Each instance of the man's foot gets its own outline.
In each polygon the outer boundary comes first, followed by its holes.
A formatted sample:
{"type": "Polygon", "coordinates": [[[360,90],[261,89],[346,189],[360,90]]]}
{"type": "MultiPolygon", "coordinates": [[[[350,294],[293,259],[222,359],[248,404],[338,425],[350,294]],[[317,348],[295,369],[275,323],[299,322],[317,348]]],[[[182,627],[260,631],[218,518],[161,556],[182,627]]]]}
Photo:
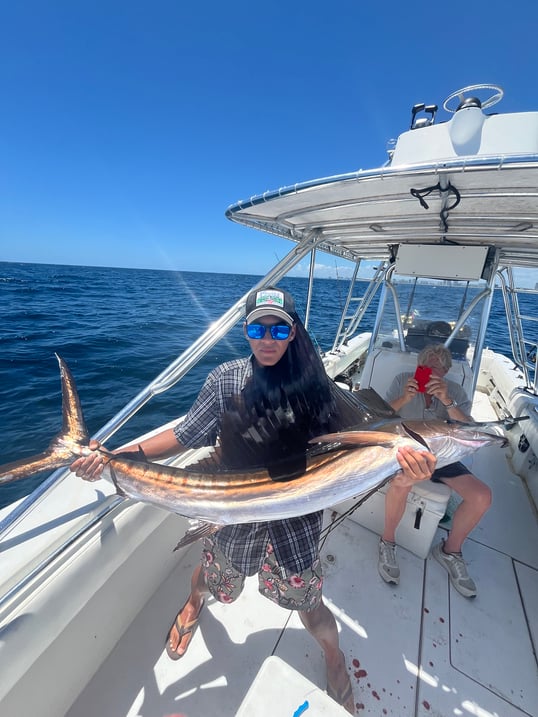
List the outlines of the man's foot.
{"type": "Polygon", "coordinates": [[[345,708],[351,714],[355,715],[355,703],[351,683],[346,668],[345,659],[341,652],[341,664],[338,669],[331,673],[327,670],[327,695],[345,708]]]}
{"type": "Polygon", "coordinates": [[[475,597],[477,593],[476,585],[468,573],[467,568],[461,553],[445,553],[443,548],[444,544],[444,540],[432,548],[432,556],[448,571],[450,580],[455,589],[462,595],[469,598],[475,597]]]}
{"type": "Polygon", "coordinates": [[[400,574],[400,570],[395,556],[396,547],[395,543],[387,542],[381,538],[379,544],[379,548],[378,571],[384,581],[388,583],[399,584],[400,574]]]}
{"type": "Polygon", "coordinates": [[[169,631],[166,642],[166,651],[171,660],[178,660],[185,654],[198,626],[200,614],[204,604],[204,600],[202,600],[198,612],[194,614],[189,597],[186,602],[180,610],[175,619],[169,631]]]}

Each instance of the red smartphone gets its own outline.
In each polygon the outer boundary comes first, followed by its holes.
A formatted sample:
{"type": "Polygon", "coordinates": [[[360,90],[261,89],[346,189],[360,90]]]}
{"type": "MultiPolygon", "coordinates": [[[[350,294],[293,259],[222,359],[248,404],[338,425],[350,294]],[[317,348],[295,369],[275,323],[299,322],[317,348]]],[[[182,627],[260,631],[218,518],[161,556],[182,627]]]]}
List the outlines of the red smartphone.
{"type": "Polygon", "coordinates": [[[414,377],[418,383],[418,392],[425,392],[425,388],[430,378],[432,373],[432,369],[427,366],[419,365],[416,369],[414,377]]]}

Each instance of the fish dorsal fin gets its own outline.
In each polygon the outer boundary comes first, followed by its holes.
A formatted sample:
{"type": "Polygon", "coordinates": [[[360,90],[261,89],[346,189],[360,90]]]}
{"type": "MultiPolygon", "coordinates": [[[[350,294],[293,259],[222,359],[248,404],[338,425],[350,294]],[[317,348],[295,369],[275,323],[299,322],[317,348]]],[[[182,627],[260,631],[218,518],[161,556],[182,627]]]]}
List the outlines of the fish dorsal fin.
{"type": "Polygon", "coordinates": [[[366,428],[378,424],[383,421],[388,421],[396,416],[396,412],[392,408],[374,389],[369,388],[351,392],[343,390],[335,386],[333,389],[333,393],[337,406],[338,412],[341,418],[341,426],[348,428],[366,428]]]}
{"type": "Polygon", "coordinates": [[[229,468],[221,462],[220,446],[216,446],[207,456],[199,460],[193,461],[182,467],[186,473],[199,473],[211,475],[219,475],[224,482],[228,475],[232,481],[238,472],[248,474],[255,471],[267,471],[272,481],[288,481],[303,475],[306,469],[307,452],[303,450],[294,455],[277,460],[268,466],[261,463],[252,464],[239,469],[229,468]]]}
{"type": "Polygon", "coordinates": [[[212,474],[217,473],[226,473],[228,468],[223,464],[220,446],[214,446],[208,448],[201,457],[195,457],[190,461],[181,467],[186,471],[191,472],[212,474]]]}
{"type": "Polygon", "coordinates": [[[325,443],[338,444],[343,447],[347,446],[351,447],[377,445],[393,444],[397,437],[394,433],[379,431],[342,431],[318,436],[310,440],[310,444],[325,443]]]}

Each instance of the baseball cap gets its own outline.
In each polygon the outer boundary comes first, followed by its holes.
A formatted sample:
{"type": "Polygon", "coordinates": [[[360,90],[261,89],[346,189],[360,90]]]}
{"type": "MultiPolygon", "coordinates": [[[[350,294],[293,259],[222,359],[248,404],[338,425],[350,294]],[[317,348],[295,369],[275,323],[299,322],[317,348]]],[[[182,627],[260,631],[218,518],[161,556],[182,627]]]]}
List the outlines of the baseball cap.
{"type": "Polygon", "coordinates": [[[247,296],[245,311],[246,311],[246,322],[250,323],[263,316],[272,315],[284,320],[288,325],[293,325],[294,320],[290,314],[295,312],[295,304],[291,295],[287,291],[271,287],[255,290],[247,296]]]}

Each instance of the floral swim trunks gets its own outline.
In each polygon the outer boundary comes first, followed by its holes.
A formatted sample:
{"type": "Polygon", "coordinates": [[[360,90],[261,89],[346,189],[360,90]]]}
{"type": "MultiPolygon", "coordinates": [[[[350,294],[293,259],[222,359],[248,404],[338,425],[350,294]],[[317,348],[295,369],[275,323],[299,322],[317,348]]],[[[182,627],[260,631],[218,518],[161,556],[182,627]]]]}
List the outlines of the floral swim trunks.
{"type": "MultiPolygon", "coordinates": [[[[312,566],[299,574],[289,575],[278,565],[274,556],[272,545],[268,542],[265,556],[258,573],[259,593],[288,610],[310,611],[318,607],[321,601],[323,580],[320,559],[316,560],[312,566]]],[[[246,576],[235,568],[211,538],[205,537],[202,558],[202,567],[207,586],[217,601],[224,603],[232,603],[242,592],[246,576]]]]}

